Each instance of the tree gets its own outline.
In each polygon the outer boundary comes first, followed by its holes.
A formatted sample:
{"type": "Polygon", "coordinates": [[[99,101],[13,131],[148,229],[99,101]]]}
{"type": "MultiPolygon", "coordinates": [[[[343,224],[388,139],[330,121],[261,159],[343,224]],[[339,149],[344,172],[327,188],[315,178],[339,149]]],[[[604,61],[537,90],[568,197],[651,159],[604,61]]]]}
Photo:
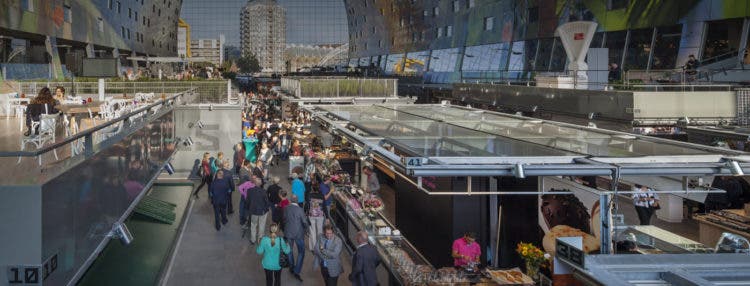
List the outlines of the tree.
{"type": "Polygon", "coordinates": [[[254,54],[250,53],[249,53],[238,59],[236,63],[241,73],[252,73],[259,72],[261,69],[259,62],[257,58],[254,54]]]}

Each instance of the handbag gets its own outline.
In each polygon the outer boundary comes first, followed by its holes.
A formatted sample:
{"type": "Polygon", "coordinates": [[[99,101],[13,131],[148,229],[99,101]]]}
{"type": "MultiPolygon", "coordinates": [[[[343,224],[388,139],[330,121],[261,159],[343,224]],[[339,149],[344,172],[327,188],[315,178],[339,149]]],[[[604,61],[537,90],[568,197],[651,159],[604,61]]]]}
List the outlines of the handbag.
{"type": "Polygon", "coordinates": [[[660,205],[659,203],[655,201],[652,205],[651,207],[655,210],[657,210],[661,209],[660,205]]]}
{"type": "Polygon", "coordinates": [[[283,252],[283,247],[282,245],[286,242],[282,239],[284,238],[278,238],[280,239],[280,243],[279,245],[280,249],[279,260],[279,264],[281,268],[287,268],[291,267],[291,263],[287,254],[283,252]]]}

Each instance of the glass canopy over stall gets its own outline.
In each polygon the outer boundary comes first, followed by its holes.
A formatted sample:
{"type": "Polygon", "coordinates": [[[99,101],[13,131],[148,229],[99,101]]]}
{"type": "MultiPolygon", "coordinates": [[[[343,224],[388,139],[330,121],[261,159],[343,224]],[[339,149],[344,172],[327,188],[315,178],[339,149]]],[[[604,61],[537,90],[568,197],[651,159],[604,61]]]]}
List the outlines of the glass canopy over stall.
{"type": "Polygon", "coordinates": [[[512,171],[522,165],[532,175],[610,175],[616,170],[623,175],[685,176],[696,175],[727,175],[750,170],[750,157],[747,153],[676,141],[593,128],[449,105],[403,105],[328,105],[306,106],[316,117],[351,133],[363,143],[367,142],[376,152],[380,150],[395,163],[404,162],[402,158],[385,149],[379,150],[383,142],[387,142],[410,156],[422,158],[419,166],[403,166],[415,176],[496,176],[520,174],[498,171],[503,168],[512,171]]]}

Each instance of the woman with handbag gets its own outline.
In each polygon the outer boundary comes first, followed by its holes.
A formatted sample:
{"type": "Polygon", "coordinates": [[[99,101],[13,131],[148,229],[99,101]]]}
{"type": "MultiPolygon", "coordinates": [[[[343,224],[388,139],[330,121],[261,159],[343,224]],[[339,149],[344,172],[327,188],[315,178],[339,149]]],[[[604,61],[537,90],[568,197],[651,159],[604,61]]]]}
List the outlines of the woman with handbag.
{"type": "Polygon", "coordinates": [[[633,195],[633,199],[634,205],[640,221],[640,225],[650,225],[650,220],[656,210],[660,209],[659,200],[658,196],[653,190],[639,184],[635,184],[635,192],[633,195]]]}
{"type": "Polygon", "coordinates": [[[256,252],[260,255],[262,255],[262,265],[265,271],[266,283],[267,286],[280,286],[281,272],[282,268],[290,267],[288,256],[291,250],[288,244],[284,240],[283,238],[278,236],[279,226],[275,223],[270,224],[270,235],[263,237],[257,247],[256,252]]]}

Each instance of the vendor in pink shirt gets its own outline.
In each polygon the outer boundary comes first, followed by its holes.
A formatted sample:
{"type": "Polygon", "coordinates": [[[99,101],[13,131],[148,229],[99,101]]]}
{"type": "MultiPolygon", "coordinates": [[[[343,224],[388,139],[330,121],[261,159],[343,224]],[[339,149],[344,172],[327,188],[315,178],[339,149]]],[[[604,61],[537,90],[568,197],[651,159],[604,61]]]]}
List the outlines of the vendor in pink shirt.
{"type": "Polygon", "coordinates": [[[471,262],[479,262],[481,251],[480,246],[476,243],[475,238],[475,234],[470,232],[466,232],[463,237],[457,239],[453,242],[452,249],[452,256],[454,259],[454,267],[461,267],[467,265],[471,262]]]}

